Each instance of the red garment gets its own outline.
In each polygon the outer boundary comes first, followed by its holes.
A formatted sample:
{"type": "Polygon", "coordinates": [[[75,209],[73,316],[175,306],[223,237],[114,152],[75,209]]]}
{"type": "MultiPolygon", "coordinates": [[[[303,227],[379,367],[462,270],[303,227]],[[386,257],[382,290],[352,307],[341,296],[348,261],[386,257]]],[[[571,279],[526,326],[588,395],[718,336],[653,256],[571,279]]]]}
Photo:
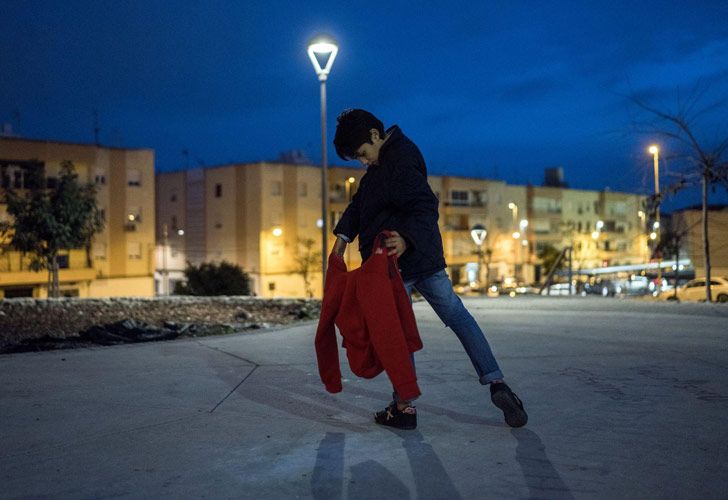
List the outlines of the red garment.
{"type": "Polygon", "coordinates": [[[397,267],[396,256],[388,257],[381,235],[376,239],[374,252],[359,269],[348,272],[342,258],[333,254],[329,257],[321,314],[316,334],[315,345],[320,376],[328,391],[334,393],[342,390],[335,325],[339,328],[351,370],[355,375],[371,379],[385,370],[399,396],[404,400],[413,399],[420,395],[410,354],[422,348],[422,344],[417,328],[412,306],[397,267]]]}

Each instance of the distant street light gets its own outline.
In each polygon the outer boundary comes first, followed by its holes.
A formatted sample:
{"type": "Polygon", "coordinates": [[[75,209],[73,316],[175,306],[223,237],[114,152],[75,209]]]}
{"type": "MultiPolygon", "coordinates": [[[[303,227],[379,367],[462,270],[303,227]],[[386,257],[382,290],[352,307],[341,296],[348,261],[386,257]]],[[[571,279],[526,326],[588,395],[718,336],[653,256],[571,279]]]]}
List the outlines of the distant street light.
{"type": "Polygon", "coordinates": [[[311,40],[308,45],[308,54],[320,82],[322,158],[321,187],[322,235],[322,288],[325,283],[328,245],[327,239],[328,223],[327,225],[328,198],[327,159],[326,136],[326,81],[338,52],[338,46],[332,38],[324,35],[319,35],[311,40]],[[320,58],[326,60],[322,66],[320,58]]]}
{"type": "MultiPolygon", "coordinates": [[[[478,262],[479,268],[478,266],[479,274],[483,269],[483,256],[484,258],[483,244],[486,238],[487,234],[487,229],[481,224],[475,224],[471,230],[471,236],[473,240],[477,247],[478,262]]],[[[489,270],[485,269],[485,288],[487,292],[488,284],[488,276],[489,270]]]]}

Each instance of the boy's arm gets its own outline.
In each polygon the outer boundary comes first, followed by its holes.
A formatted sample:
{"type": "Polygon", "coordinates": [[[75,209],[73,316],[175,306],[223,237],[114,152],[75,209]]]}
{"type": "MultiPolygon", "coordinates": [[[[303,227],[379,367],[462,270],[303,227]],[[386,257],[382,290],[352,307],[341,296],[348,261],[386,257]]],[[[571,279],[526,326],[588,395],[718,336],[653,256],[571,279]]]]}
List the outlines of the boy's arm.
{"type": "MultiPolygon", "coordinates": [[[[360,225],[359,202],[359,190],[353,196],[351,201],[345,210],[333,231],[336,236],[343,240],[344,245],[354,240],[359,233],[360,225]],[[345,235],[345,239],[341,237],[345,235]]],[[[337,239],[337,244],[339,243],[337,239]]]]}

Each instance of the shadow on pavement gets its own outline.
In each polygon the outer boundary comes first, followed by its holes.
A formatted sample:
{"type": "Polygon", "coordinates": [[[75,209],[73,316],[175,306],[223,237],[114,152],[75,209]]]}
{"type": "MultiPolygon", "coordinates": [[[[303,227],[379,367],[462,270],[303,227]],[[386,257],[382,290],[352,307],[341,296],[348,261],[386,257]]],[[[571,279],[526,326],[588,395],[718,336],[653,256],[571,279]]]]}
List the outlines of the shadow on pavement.
{"type": "MultiPolygon", "coordinates": [[[[439,498],[451,500],[462,499],[460,495],[431,445],[426,442],[419,431],[400,431],[386,428],[402,440],[402,445],[406,452],[415,485],[417,498],[439,498]]],[[[345,433],[327,433],[318,445],[315,467],[312,475],[311,486],[313,498],[318,500],[343,498],[344,465],[345,453],[345,433]]],[[[409,498],[413,495],[397,475],[375,460],[369,459],[354,465],[350,468],[351,476],[347,489],[347,498],[409,498]]],[[[403,462],[400,469],[407,467],[403,462]]]]}
{"type": "Polygon", "coordinates": [[[530,498],[542,498],[555,496],[559,498],[572,499],[573,495],[546,455],[545,446],[538,435],[534,432],[527,428],[511,429],[512,435],[517,439],[516,459],[522,471],[528,489],[530,498]]]}

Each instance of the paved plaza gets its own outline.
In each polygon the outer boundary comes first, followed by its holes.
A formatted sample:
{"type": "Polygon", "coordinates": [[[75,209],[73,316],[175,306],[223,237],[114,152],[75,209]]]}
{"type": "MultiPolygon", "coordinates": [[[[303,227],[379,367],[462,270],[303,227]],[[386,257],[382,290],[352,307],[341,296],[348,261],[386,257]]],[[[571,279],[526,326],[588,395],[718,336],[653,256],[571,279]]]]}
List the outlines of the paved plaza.
{"type": "Polygon", "coordinates": [[[724,498],[728,489],[728,305],[655,303],[650,301],[592,298],[503,297],[495,299],[467,298],[463,300],[485,330],[508,381],[524,402],[530,418],[526,428],[510,429],[488,399],[455,335],[444,327],[424,301],[414,304],[425,347],[416,359],[422,396],[417,402],[420,422],[416,431],[392,431],[372,424],[371,413],[388,402],[391,390],[384,375],[372,380],[356,379],[344,366],[344,393],[328,395],[318,379],[313,344],[316,321],[268,331],[145,344],[0,356],[0,498],[286,498],[346,499],[466,498],[724,498]]]}

